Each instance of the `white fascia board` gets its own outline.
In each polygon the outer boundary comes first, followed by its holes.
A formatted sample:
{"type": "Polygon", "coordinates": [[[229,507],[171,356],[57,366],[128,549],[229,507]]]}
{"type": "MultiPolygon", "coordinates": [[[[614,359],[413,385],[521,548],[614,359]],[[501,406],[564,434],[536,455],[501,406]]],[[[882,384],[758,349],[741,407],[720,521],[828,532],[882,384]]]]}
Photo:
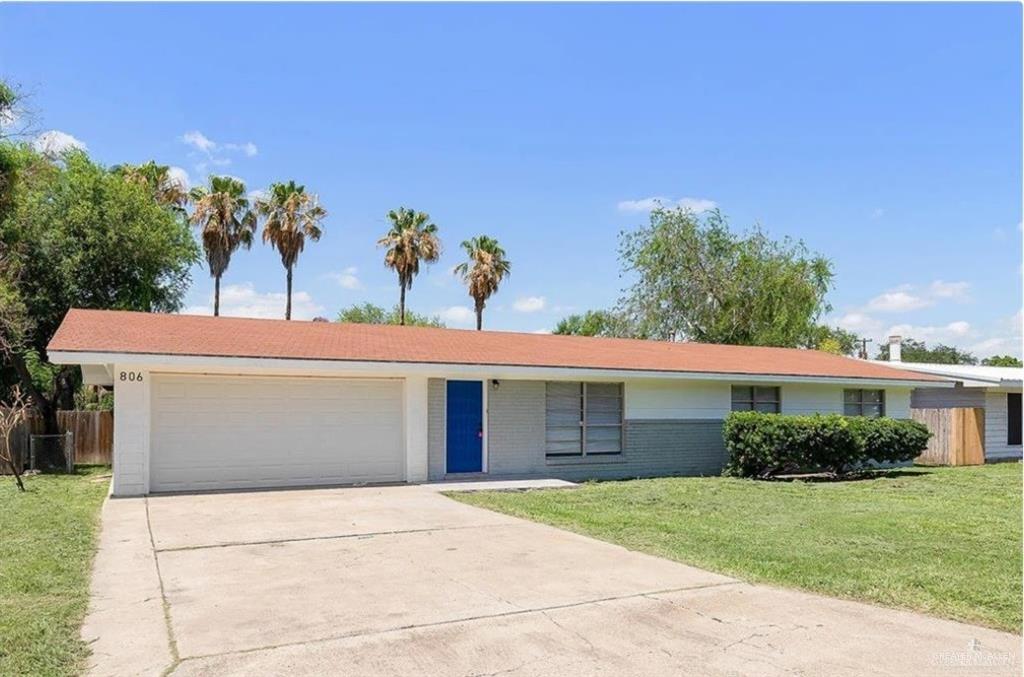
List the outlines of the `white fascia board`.
{"type": "Polygon", "coordinates": [[[705,372],[688,372],[469,364],[451,364],[408,362],[378,362],[335,360],[175,355],[57,351],[48,351],[50,361],[59,364],[113,364],[136,365],[153,372],[259,374],[401,377],[413,374],[427,377],[450,378],[455,377],[489,379],[552,380],[614,380],[635,379],[722,381],[736,383],[824,383],[842,385],[898,387],[953,387],[953,381],[908,380],[892,379],[705,372]]]}

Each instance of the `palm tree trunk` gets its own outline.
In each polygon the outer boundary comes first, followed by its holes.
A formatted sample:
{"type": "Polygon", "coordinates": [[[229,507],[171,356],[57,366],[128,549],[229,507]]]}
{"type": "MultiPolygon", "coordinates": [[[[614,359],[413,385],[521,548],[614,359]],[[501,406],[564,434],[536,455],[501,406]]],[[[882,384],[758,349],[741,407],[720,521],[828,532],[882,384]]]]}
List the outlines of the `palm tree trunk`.
{"type": "Polygon", "coordinates": [[[406,288],[404,284],[400,284],[400,325],[405,326],[405,306],[406,288]]]}
{"type": "Polygon", "coordinates": [[[217,275],[215,278],[215,289],[214,312],[214,317],[219,316],[219,306],[220,286],[221,276],[217,275]]]}
{"type": "Polygon", "coordinates": [[[475,305],[476,315],[476,330],[478,331],[482,330],[482,313],[484,308],[484,304],[478,300],[475,305]]]}
{"type": "Polygon", "coordinates": [[[291,320],[292,298],[292,287],[293,273],[292,268],[290,265],[287,269],[287,294],[285,320],[291,320]]]}

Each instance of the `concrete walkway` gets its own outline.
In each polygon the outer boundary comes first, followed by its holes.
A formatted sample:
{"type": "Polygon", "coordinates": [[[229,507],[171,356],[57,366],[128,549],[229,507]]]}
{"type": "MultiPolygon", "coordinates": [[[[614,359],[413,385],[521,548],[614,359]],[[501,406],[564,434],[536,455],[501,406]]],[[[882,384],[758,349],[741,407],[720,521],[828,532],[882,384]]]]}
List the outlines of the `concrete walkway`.
{"type": "Polygon", "coordinates": [[[459,504],[424,486],[386,487],[188,495],[109,500],[104,508],[100,548],[95,564],[92,605],[82,635],[92,646],[91,673],[98,675],[572,675],[1020,675],[1020,640],[1018,636],[924,616],[742,582],[556,529],[459,504]]]}

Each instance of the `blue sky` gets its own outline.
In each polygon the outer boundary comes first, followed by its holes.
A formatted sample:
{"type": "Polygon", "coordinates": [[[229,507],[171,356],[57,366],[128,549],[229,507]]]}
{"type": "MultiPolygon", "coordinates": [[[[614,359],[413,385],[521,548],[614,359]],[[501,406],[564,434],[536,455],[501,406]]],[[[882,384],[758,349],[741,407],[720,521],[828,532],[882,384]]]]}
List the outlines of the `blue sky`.
{"type": "MultiPolygon", "coordinates": [[[[798,238],[835,261],[832,321],[878,339],[894,328],[916,338],[954,343],[980,353],[1021,352],[1021,8],[1020,4],[710,5],[4,5],[0,6],[0,73],[26,87],[51,142],[80,141],[102,163],[157,161],[179,167],[196,183],[212,171],[241,177],[255,191],[275,180],[295,179],[317,192],[330,213],[321,242],[308,246],[296,269],[297,316],[328,315],[354,302],[395,303],[399,289],[374,242],[386,229],[385,212],[401,204],[430,212],[447,248],[441,262],[417,279],[408,300],[416,311],[441,314],[451,326],[469,326],[471,301],[449,269],[461,260],[460,241],[482,232],[500,239],[513,262],[513,274],[487,308],[485,327],[527,331],[547,330],[567,313],[614,304],[622,287],[616,255],[618,231],[644,223],[650,197],[720,207],[738,230],[759,223],[773,235],[798,238]]],[[[277,316],[285,275],[276,254],[261,245],[231,261],[223,302],[229,313],[277,316]]],[[[188,305],[193,312],[208,312],[211,280],[197,267],[188,305]]]]}

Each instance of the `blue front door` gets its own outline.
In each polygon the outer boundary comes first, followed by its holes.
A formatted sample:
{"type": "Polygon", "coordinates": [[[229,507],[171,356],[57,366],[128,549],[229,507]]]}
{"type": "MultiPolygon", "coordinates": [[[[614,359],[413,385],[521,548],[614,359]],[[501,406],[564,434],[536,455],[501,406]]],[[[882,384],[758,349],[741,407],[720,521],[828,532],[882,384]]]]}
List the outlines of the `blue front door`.
{"type": "Polygon", "coordinates": [[[482,472],[483,429],[483,385],[481,381],[447,381],[447,473],[482,472]]]}

